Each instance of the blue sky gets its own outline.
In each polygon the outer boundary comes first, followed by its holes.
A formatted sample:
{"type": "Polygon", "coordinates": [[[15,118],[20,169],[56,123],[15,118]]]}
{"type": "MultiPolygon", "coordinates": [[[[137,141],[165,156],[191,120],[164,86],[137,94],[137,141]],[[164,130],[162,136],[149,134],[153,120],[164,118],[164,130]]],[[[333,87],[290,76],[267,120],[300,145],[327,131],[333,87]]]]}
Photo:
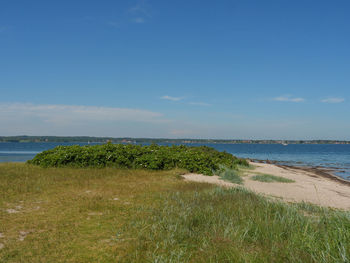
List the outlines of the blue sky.
{"type": "Polygon", "coordinates": [[[303,139],[350,139],[350,1],[298,1],[279,0],[275,1],[233,1],[154,1],[150,0],[136,1],[45,1],[3,0],[0,4],[0,135],[71,135],[188,138],[303,139]]]}

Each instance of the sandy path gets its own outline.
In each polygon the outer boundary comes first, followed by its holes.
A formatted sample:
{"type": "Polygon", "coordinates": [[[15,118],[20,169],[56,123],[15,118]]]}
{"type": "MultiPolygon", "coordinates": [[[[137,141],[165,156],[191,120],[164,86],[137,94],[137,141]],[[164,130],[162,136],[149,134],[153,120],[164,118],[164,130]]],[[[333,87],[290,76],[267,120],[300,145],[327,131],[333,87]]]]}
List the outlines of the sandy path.
{"type": "MultiPolygon", "coordinates": [[[[244,181],[244,186],[248,189],[258,193],[280,198],[290,202],[301,202],[303,201],[327,207],[331,207],[350,210],[350,186],[341,183],[331,179],[323,177],[314,172],[297,169],[288,168],[288,169],[271,164],[255,163],[251,163],[257,168],[250,172],[248,170],[247,175],[243,177],[244,181]],[[295,183],[278,183],[280,182],[266,183],[252,180],[249,178],[257,174],[254,173],[262,173],[279,176],[291,179],[295,181],[295,183]]],[[[191,181],[211,183],[228,187],[235,187],[238,185],[221,180],[218,176],[207,176],[195,174],[187,174],[183,176],[186,180],[191,181]]]]}

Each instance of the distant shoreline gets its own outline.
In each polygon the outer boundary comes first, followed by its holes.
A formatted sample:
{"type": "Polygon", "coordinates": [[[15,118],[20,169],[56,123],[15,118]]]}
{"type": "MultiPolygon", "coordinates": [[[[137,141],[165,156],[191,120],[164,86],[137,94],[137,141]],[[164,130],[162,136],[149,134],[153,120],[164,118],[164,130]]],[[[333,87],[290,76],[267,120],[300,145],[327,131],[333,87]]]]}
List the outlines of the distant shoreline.
{"type": "Polygon", "coordinates": [[[161,138],[149,138],[113,137],[100,137],[78,136],[30,136],[23,135],[19,136],[0,136],[0,142],[11,142],[15,143],[38,142],[42,143],[46,142],[61,143],[105,143],[109,142],[116,143],[128,143],[132,144],[147,143],[163,143],[186,144],[202,144],[200,143],[207,144],[280,144],[284,146],[288,146],[290,144],[350,144],[350,141],[344,140],[258,140],[236,139],[199,139],[183,138],[179,139],[161,138]]]}

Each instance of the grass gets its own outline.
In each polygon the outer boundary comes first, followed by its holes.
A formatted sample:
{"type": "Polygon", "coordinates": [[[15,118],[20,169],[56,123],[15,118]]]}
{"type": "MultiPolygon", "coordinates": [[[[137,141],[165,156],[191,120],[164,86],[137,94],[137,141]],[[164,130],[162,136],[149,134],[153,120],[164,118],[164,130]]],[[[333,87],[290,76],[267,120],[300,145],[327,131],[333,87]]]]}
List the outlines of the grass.
{"type": "Polygon", "coordinates": [[[231,182],[237,184],[243,184],[243,180],[239,174],[240,173],[239,170],[235,169],[224,168],[223,170],[219,175],[223,180],[231,182]]]}
{"type": "Polygon", "coordinates": [[[267,174],[262,174],[260,175],[256,175],[251,177],[252,180],[263,182],[275,182],[288,183],[292,183],[296,181],[290,179],[278,176],[271,175],[267,174]]]}
{"type": "Polygon", "coordinates": [[[124,170],[112,168],[96,169],[44,168],[21,164],[0,164],[0,243],[5,246],[0,251],[0,262],[350,262],[350,213],[322,208],[302,203],[293,205],[269,201],[265,198],[241,188],[229,189],[220,188],[207,184],[187,182],[179,178],[183,170],[162,171],[124,170]],[[7,209],[14,209],[19,213],[7,213],[7,209]]]}

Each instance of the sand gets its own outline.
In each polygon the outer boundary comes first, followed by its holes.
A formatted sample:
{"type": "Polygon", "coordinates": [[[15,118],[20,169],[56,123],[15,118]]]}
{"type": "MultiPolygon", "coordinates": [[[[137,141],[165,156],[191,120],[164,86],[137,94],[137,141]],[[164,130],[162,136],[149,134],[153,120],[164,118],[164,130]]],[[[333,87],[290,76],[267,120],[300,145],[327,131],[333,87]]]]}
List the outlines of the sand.
{"type": "MultiPolygon", "coordinates": [[[[305,202],[314,204],[325,207],[329,207],[347,210],[350,210],[350,185],[349,183],[327,173],[314,169],[303,169],[295,167],[280,166],[272,164],[258,163],[250,163],[256,167],[254,170],[246,172],[246,176],[243,176],[244,182],[244,187],[257,193],[277,198],[289,202],[305,202]],[[294,183],[264,182],[255,181],[250,178],[257,173],[261,173],[284,177],[295,181],[294,183]]],[[[183,176],[187,181],[203,182],[215,184],[226,187],[236,187],[239,185],[224,181],[217,176],[206,176],[198,174],[187,174],[183,176]]]]}

